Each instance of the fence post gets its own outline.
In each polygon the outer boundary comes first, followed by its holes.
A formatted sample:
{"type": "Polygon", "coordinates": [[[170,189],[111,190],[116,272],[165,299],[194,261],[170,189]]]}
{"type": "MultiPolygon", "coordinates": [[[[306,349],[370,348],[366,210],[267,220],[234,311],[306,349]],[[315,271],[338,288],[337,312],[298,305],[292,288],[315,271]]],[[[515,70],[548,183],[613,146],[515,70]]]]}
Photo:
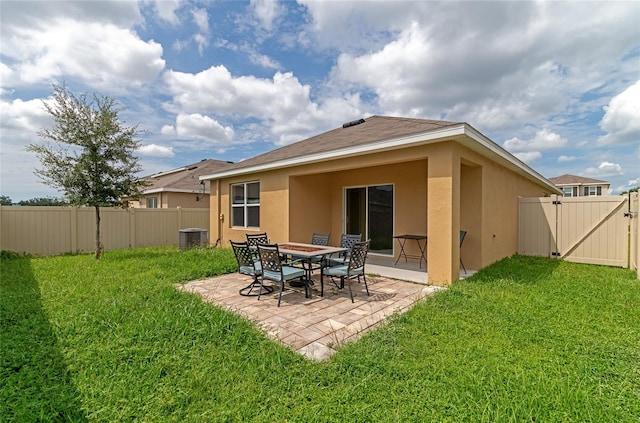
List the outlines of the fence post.
{"type": "Polygon", "coordinates": [[[182,209],[179,205],[177,208],[177,224],[178,230],[182,229],[183,228],[182,221],[182,209]]]}
{"type": "Polygon", "coordinates": [[[4,244],[2,234],[3,236],[3,232],[2,228],[3,224],[2,211],[4,206],[0,205],[0,250],[2,250],[4,244]]]}
{"type": "Polygon", "coordinates": [[[71,253],[76,253],[78,250],[78,227],[77,206],[72,206],[74,207],[69,208],[70,218],[70,234],[71,240],[70,238],[71,253]]]}
{"type": "Polygon", "coordinates": [[[629,193],[629,207],[628,211],[629,219],[629,242],[630,246],[629,261],[629,268],[636,271],[638,279],[640,279],[640,226],[639,222],[640,216],[640,200],[638,192],[629,193]]]}
{"type": "Polygon", "coordinates": [[[136,231],[136,219],[135,208],[126,208],[129,213],[129,248],[136,248],[137,246],[136,231]]]}

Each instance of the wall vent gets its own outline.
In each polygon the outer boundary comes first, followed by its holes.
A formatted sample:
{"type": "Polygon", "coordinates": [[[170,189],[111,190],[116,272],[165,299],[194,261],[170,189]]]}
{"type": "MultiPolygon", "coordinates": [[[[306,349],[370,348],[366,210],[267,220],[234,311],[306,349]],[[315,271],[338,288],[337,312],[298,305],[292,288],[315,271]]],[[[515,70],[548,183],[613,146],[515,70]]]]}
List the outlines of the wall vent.
{"type": "Polygon", "coordinates": [[[346,128],[358,125],[366,122],[365,121],[363,118],[345,123],[341,126],[344,128],[346,128]]]}

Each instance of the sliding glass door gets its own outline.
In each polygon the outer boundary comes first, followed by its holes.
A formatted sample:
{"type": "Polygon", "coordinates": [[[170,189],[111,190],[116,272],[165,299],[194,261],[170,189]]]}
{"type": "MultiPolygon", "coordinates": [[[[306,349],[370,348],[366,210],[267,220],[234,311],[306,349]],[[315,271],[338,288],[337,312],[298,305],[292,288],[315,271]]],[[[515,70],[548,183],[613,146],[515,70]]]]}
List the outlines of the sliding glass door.
{"type": "Polygon", "coordinates": [[[347,188],[345,194],[345,212],[346,222],[345,227],[346,233],[363,235],[363,239],[371,239],[370,252],[379,254],[392,255],[393,251],[394,193],[393,185],[378,185],[365,187],[347,188]]]}

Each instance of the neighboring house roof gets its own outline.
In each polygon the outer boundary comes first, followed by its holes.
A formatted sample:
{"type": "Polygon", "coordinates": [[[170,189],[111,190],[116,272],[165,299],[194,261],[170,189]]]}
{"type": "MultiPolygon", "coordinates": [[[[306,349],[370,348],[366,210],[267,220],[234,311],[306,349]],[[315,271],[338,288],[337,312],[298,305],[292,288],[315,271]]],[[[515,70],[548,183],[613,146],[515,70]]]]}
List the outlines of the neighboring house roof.
{"type": "Polygon", "coordinates": [[[583,177],[575,175],[566,174],[557,177],[549,178],[549,181],[559,186],[568,185],[611,185],[608,181],[599,180],[590,178],[583,177]]]}
{"type": "Polygon", "coordinates": [[[397,117],[373,116],[351,122],[341,127],[277,149],[232,165],[225,169],[202,176],[202,180],[214,179],[249,174],[255,172],[308,164],[370,153],[385,151],[442,141],[446,139],[454,140],[486,157],[499,162],[508,168],[530,179],[538,181],[553,191],[560,192],[556,187],[541,175],[465,122],[456,122],[397,117]]]}
{"type": "Polygon", "coordinates": [[[149,194],[161,192],[185,192],[189,193],[198,192],[208,193],[208,187],[203,187],[200,182],[200,176],[213,172],[218,172],[228,168],[233,164],[231,162],[209,159],[205,159],[198,162],[178,168],[144,177],[148,184],[143,191],[143,194],[149,194]]]}

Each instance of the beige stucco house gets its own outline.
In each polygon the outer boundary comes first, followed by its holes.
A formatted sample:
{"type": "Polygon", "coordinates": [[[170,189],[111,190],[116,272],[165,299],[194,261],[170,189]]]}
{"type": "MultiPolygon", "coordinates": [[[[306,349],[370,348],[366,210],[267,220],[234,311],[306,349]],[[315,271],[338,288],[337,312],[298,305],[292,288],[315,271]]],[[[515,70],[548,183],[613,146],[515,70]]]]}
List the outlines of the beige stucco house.
{"type": "MultiPolygon", "coordinates": [[[[543,196],[560,192],[552,183],[466,123],[378,116],[347,123],[341,127],[232,165],[225,169],[205,175],[200,178],[210,182],[210,241],[218,239],[226,246],[230,240],[242,240],[246,233],[266,231],[272,242],[294,241],[309,242],[313,232],[331,232],[331,245],[339,245],[340,233],[360,233],[371,241],[370,256],[387,259],[392,266],[399,252],[399,246],[392,236],[402,234],[427,235],[428,280],[430,284],[448,284],[460,277],[460,253],[467,269],[479,269],[518,251],[518,198],[522,196],[543,196]],[[459,244],[460,229],[468,231],[462,250],[459,244]]],[[[417,250],[417,246],[407,242],[407,248],[417,250]]]]}
{"type": "Polygon", "coordinates": [[[178,207],[191,208],[209,208],[209,182],[199,179],[203,175],[218,172],[230,167],[231,162],[209,159],[204,159],[199,162],[151,175],[143,178],[148,184],[139,198],[127,198],[129,206],[135,208],[174,208],[178,207]]]}
{"type": "Polygon", "coordinates": [[[610,182],[606,181],[574,175],[567,174],[556,177],[549,178],[549,181],[556,185],[563,193],[563,197],[595,196],[608,195],[610,187],[610,182]]]}

